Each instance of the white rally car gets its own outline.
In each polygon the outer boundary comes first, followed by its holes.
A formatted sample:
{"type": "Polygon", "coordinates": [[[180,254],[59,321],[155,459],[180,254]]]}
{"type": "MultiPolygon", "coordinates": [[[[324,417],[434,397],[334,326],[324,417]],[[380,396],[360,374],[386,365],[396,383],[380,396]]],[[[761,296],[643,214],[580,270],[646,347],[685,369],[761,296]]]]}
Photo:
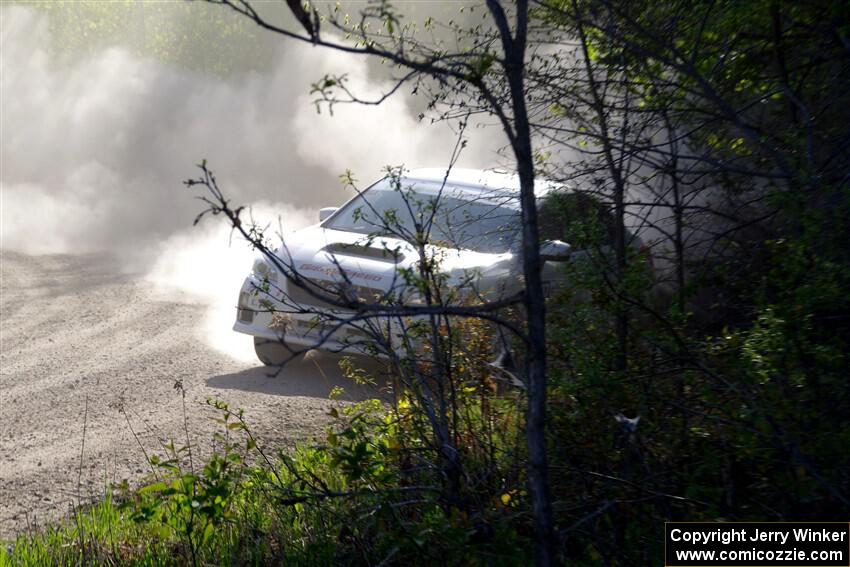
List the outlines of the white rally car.
{"type": "MultiPolygon", "coordinates": [[[[418,296],[401,274],[415,267],[420,255],[401,233],[429,218],[428,252],[438,254],[440,270],[446,274],[447,284],[469,287],[478,297],[515,292],[521,288],[519,179],[514,175],[476,170],[452,170],[447,178],[445,169],[419,169],[380,180],[341,207],[321,209],[319,223],[291,234],[275,252],[276,260],[259,256],[240,290],[235,331],[253,335],[257,356],[266,365],[276,365],[312,348],[334,351],[357,348],[369,334],[363,325],[337,323],[352,313],[327,297],[370,302],[390,299],[403,303],[416,303],[418,296]]],[[[544,285],[548,287],[562,277],[558,265],[571,255],[570,245],[557,239],[543,240],[540,251],[544,258],[544,285]]],[[[552,182],[539,181],[534,190],[539,199],[559,189],[552,182]]]]}

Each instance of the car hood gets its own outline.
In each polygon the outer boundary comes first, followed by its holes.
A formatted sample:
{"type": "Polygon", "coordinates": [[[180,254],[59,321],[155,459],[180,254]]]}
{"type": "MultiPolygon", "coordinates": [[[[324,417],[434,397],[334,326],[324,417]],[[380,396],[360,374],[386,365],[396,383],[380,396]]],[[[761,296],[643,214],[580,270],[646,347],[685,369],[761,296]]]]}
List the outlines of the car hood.
{"type": "MultiPolygon", "coordinates": [[[[313,279],[326,280],[338,280],[341,268],[355,284],[379,288],[386,290],[403,281],[398,274],[399,269],[414,267],[419,258],[415,249],[411,244],[395,238],[379,237],[370,238],[362,234],[326,229],[317,224],[288,235],[280,252],[281,257],[291,259],[292,268],[302,276],[313,279]],[[399,251],[397,257],[388,251],[399,251]]],[[[439,260],[440,270],[449,275],[449,284],[458,283],[474,272],[480,274],[507,266],[514,259],[511,253],[492,254],[460,249],[447,248],[428,245],[427,254],[435,254],[439,260]]]]}

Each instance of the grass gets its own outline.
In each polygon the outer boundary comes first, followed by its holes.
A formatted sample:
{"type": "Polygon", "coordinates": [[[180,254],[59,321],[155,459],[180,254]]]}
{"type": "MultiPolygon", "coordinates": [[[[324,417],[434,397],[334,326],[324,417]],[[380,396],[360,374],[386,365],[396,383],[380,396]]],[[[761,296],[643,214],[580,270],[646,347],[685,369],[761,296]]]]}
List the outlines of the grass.
{"type": "Polygon", "coordinates": [[[152,454],[149,459],[155,473],[141,489],[131,490],[126,486],[106,487],[102,498],[96,503],[76,508],[69,519],[19,536],[0,546],[0,566],[92,565],[258,565],[283,562],[294,565],[336,564],[335,547],[324,534],[313,533],[314,512],[302,506],[279,506],[279,500],[288,483],[296,481],[292,471],[315,466],[325,486],[340,487],[345,480],[328,467],[319,468],[326,460],[319,449],[304,445],[285,460],[270,459],[258,448],[239,411],[232,413],[225,403],[210,401],[222,414],[223,434],[215,434],[220,449],[201,464],[192,465],[191,446],[176,447],[171,443],[163,445],[161,454],[152,454]],[[280,463],[295,463],[295,469],[282,467],[280,463]]]}
{"type": "Polygon", "coordinates": [[[221,413],[222,432],[216,439],[219,450],[202,463],[191,464],[191,448],[166,444],[161,453],[149,457],[156,473],[139,489],[107,487],[100,502],[76,509],[71,518],[33,533],[23,534],[0,548],[0,566],[99,565],[360,565],[364,564],[519,565],[528,563],[528,541],[519,536],[505,518],[517,512],[496,497],[483,497],[483,511],[475,516],[449,506],[440,497],[440,480],[430,469],[413,468],[403,455],[426,454],[418,441],[411,442],[377,399],[330,411],[338,420],[321,443],[305,442],[290,452],[269,456],[258,447],[240,412],[230,410],[223,402],[211,402],[221,413]]]}
{"type": "Polygon", "coordinates": [[[134,564],[143,565],[163,564],[161,560],[169,556],[167,544],[148,529],[126,520],[113,498],[111,491],[107,490],[102,500],[95,504],[77,509],[71,519],[50,526],[38,532],[20,535],[15,541],[5,544],[0,551],[0,565],[71,565],[83,563],[100,564],[125,564],[132,558],[134,564]]]}
{"type": "Polygon", "coordinates": [[[156,496],[160,503],[153,515],[144,518],[145,507],[154,497],[145,498],[140,492],[127,493],[124,501],[118,502],[108,488],[99,502],[75,510],[71,518],[36,532],[19,535],[14,541],[4,543],[0,551],[0,566],[91,565],[262,565],[272,563],[285,563],[289,565],[329,565],[337,563],[336,547],[328,537],[313,532],[312,522],[318,518],[310,509],[290,507],[277,508],[268,492],[269,486],[244,477],[237,486],[227,508],[228,517],[212,523],[213,528],[204,534],[203,522],[199,521],[189,530],[181,529],[187,510],[180,508],[164,495],[156,496]]]}

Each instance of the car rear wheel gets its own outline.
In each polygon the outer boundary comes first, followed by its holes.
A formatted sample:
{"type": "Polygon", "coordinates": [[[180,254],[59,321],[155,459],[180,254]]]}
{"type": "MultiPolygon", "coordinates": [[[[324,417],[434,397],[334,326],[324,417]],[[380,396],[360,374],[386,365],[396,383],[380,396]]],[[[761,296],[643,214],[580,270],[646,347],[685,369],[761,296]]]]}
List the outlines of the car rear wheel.
{"type": "Polygon", "coordinates": [[[254,337],[254,344],[255,352],[259,360],[266,366],[279,366],[285,363],[299,360],[304,356],[303,353],[295,354],[294,350],[281,340],[277,340],[258,337],[254,337]]]}

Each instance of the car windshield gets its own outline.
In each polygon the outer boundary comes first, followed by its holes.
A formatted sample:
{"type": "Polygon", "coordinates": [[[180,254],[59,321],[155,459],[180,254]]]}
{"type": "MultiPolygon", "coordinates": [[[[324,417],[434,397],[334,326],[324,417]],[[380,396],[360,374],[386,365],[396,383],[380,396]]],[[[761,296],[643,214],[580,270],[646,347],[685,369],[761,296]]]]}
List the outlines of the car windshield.
{"type": "Polygon", "coordinates": [[[388,179],[372,186],[348,204],[324,224],[325,228],[368,235],[381,235],[411,238],[416,223],[424,227],[431,217],[428,243],[439,246],[466,249],[487,253],[503,253],[509,251],[516,240],[520,224],[520,216],[516,195],[491,189],[443,186],[439,183],[417,182],[413,185],[393,186],[388,179]]]}

